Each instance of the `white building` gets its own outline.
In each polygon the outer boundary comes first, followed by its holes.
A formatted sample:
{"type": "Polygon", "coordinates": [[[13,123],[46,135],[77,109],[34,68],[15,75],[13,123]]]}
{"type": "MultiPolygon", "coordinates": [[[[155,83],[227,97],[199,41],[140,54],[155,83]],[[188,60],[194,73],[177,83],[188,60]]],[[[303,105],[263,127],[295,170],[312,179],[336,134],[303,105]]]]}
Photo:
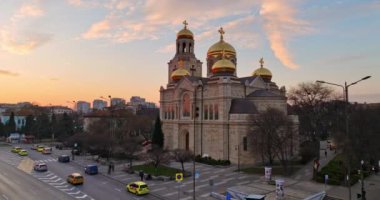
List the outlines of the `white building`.
{"type": "Polygon", "coordinates": [[[111,98],[111,106],[116,106],[125,105],[126,102],[125,99],[121,98],[111,98]]]}
{"type": "Polygon", "coordinates": [[[76,104],[76,111],[80,113],[89,113],[90,111],[90,104],[89,102],[81,101],[77,101],[76,104]]]}
{"type": "Polygon", "coordinates": [[[95,99],[93,102],[93,109],[96,110],[103,110],[106,106],[107,108],[107,101],[106,101],[99,99],[95,99]]]}

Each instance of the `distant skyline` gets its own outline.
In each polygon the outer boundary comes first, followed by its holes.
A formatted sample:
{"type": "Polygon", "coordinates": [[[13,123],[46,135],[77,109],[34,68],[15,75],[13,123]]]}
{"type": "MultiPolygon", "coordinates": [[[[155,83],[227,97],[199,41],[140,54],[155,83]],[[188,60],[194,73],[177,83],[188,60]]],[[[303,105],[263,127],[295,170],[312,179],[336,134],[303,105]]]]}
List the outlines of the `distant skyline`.
{"type": "MultiPolygon", "coordinates": [[[[223,27],[226,33],[223,38],[237,49],[237,76],[241,77],[250,76],[255,69],[259,67],[259,60],[262,56],[265,62],[264,66],[273,72],[273,80],[279,86],[285,86],[288,90],[302,82],[313,82],[320,80],[341,84],[354,82],[368,75],[373,77],[349,88],[349,101],[373,103],[380,101],[380,0],[322,0],[318,1],[306,0],[222,0],[218,1],[140,0],[2,0],[0,6],[0,103],[32,102],[41,105],[63,105],[72,107],[72,102],[81,100],[91,102],[95,99],[111,96],[128,99],[132,96],[140,96],[159,105],[159,87],[167,85],[167,62],[174,56],[176,33],[183,28],[182,20],[187,20],[189,29],[195,34],[195,56],[203,62],[203,77],[206,73],[206,53],[209,47],[219,40],[218,28],[223,27]]],[[[333,87],[338,94],[342,94],[342,88],[333,87]]]]}

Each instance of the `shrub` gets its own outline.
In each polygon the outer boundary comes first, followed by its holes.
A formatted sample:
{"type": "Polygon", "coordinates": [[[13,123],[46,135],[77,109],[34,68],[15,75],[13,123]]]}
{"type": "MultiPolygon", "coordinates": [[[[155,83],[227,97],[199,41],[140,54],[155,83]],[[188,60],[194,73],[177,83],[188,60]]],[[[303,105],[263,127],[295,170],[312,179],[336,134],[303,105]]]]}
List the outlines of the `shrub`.
{"type": "Polygon", "coordinates": [[[207,157],[203,157],[199,155],[197,155],[195,159],[196,162],[198,162],[210,165],[219,165],[226,166],[231,164],[229,160],[219,160],[221,159],[216,160],[208,156],[207,157]]]}

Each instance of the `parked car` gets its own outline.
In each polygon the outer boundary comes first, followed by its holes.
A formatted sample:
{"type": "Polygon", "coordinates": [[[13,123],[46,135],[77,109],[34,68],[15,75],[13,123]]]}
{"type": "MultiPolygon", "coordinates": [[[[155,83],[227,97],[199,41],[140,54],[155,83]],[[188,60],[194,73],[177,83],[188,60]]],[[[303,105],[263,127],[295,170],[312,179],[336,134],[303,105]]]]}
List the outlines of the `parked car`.
{"type": "Polygon", "coordinates": [[[34,170],[39,172],[43,172],[48,170],[47,165],[44,163],[36,163],[34,166],[34,170]]]}
{"type": "Polygon", "coordinates": [[[79,173],[73,173],[67,177],[67,182],[74,185],[82,184],[84,183],[84,179],[82,175],[79,173]]]}
{"type": "Polygon", "coordinates": [[[137,195],[147,194],[149,193],[149,189],[148,185],[144,182],[140,181],[135,181],[137,182],[132,182],[126,185],[126,187],[127,191],[133,193],[137,195]]]}
{"type": "Polygon", "coordinates": [[[21,156],[27,156],[28,154],[29,153],[25,150],[23,149],[21,150],[17,153],[21,156]]]}
{"type": "Polygon", "coordinates": [[[98,173],[98,166],[95,164],[89,164],[91,165],[87,165],[85,168],[85,173],[91,175],[99,174],[98,173]]]}
{"type": "Polygon", "coordinates": [[[31,146],[32,151],[33,150],[37,150],[37,149],[39,145],[35,145],[37,144],[31,146]]]}
{"type": "Polygon", "coordinates": [[[60,155],[58,158],[58,162],[67,163],[65,162],[70,162],[70,157],[67,155],[60,155]]]}
{"type": "Polygon", "coordinates": [[[18,146],[14,147],[10,150],[12,151],[10,152],[17,153],[21,150],[23,149],[20,147],[16,147],[18,146]]]}
{"type": "Polygon", "coordinates": [[[52,152],[52,148],[50,147],[45,147],[42,152],[44,154],[51,154],[52,152]]]}

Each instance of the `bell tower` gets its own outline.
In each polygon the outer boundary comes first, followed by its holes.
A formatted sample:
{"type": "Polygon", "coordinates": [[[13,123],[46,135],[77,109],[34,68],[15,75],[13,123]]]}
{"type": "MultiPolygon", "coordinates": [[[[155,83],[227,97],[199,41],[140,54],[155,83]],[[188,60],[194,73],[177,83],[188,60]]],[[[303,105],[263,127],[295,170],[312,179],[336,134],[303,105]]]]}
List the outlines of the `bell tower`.
{"type": "Polygon", "coordinates": [[[188,24],[186,20],[183,22],[184,28],[177,33],[176,42],[176,52],[174,58],[169,61],[168,64],[168,83],[172,83],[173,82],[171,78],[172,73],[177,69],[178,69],[180,61],[182,62],[183,68],[187,70],[190,74],[190,76],[202,77],[202,62],[195,57],[194,50],[194,36],[192,32],[188,29],[188,24]]]}

